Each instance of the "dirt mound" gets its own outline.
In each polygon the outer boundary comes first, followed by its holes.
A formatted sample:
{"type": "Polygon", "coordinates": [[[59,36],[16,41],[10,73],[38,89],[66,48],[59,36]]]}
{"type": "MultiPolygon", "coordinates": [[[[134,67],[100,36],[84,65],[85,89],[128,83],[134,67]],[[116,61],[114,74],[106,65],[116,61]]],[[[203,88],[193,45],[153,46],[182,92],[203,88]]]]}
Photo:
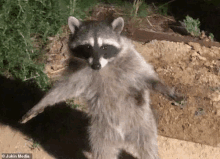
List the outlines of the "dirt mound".
{"type": "Polygon", "coordinates": [[[188,44],[154,40],[147,44],[143,44],[135,42],[136,49],[144,56],[146,60],[154,66],[161,79],[171,86],[174,86],[178,92],[182,93],[185,97],[185,105],[176,104],[157,94],[152,94],[152,104],[158,112],[159,124],[159,134],[163,136],[201,143],[216,146],[220,143],[220,133],[219,129],[220,123],[220,54],[220,48],[216,47],[207,48],[197,43],[190,42],[188,44]]]}

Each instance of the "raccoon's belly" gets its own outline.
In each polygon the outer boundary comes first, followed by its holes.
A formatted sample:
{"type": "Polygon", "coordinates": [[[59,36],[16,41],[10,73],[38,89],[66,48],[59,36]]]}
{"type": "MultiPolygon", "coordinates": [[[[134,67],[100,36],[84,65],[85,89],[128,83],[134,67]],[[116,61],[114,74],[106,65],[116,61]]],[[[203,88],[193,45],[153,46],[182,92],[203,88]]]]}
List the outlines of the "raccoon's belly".
{"type": "Polygon", "coordinates": [[[144,90],[140,90],[142,91],[134,91],[131,93],[123,94],[119,94],[116,96],[111,95],[111,93],[108,94],[108,96],[103,94],[98,96],[92,100],[88,103],[89,107],[89,114],[91,117],[92,122],[90,123],[95,123],[100,126],[104,124],[106,126],[108,126],[116,131],[121,137],[123,139],[126,132],[136,127],[138,127],[146,122],[144,117],[147,112],[149,108],[149,92],[144,90]]]}

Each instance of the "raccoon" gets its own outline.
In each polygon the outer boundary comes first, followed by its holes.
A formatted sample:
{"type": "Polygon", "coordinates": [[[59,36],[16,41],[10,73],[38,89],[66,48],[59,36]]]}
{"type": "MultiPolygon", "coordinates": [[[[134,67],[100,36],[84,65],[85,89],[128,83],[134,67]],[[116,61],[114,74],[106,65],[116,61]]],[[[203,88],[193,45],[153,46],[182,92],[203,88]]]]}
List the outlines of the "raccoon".
{"type": "Polygon", "coordinates": [[[88,114],[90,118],[89,136],[92,154],[92,158],[97,159],[119,159],[120,150],[130,146],[135,152],[137,158],[144,159],[159,159],[157,141],[157,126],[155,117],[150,106],[150,90],[156,90],[171,98],[176,99],[176,95],[174,91],[161,82],[151,65],[147,63],[141,55],[137,52],[129,39],[121,35],[124,25],[124,21],[122,17],[118,17],[111,22],[103,21],[99,22],[91,21],[81,21],[72,16],[68,18],[68,24],[71,31],[69,42],[69,51],[76,58],[71,58],[69,63],[68,74],[56,85],[47,93],[43,99],[22,117],[21,123],[25,123],[32,118],[43,111],[47,106],[52,105],[70,98],[77,97],[83,97],[86,101],[88,105],[88,114]]]}

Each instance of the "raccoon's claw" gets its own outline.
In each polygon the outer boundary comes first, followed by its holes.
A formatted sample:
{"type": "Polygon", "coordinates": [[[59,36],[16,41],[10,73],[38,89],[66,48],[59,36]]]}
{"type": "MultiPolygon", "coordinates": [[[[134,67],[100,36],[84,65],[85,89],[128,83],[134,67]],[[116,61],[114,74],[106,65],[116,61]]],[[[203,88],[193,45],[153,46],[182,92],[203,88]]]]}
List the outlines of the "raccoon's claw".
{"type": "Polygon", "coordinates": [[[179,94],[176,94],[168,96],[177,103],[180,103],[185,100],[185,97],[179,94]]]}
{"type": "Polygon", "coordinates": [[[183,100],[183,97],[179,97],[178,95],[169,95],[169,97],[175,101],[179,101],[183,100]]]}
{"type": "Polygon", "coordinates": [[[37,115],[38,114],[30,114],[32,115],[26,114],[26,116],[25,114],[19,122],[20,123],[24,124],[25,123],[37,115]]]}
{"type": "Polygon", "coordinates": [[[27,112],[22,118],[19,122],[19,123],[23,124],[30,120],[36,116],[40,113],[44,112],[42,111],[44,110],[33,111],[35,110],[31,110],[27,112]]]}

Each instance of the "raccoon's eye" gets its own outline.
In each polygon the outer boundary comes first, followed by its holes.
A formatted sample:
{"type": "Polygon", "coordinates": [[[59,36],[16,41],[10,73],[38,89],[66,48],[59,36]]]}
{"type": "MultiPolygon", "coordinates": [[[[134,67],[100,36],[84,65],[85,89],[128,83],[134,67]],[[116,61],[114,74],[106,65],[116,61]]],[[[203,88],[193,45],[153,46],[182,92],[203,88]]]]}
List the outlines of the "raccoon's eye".
{"type": "Polygon", "coordinates": [[[102,48],[100,49],[107,50],[108,47],[105,45],[104,45],[100,47],[102,48]]]}
{"type": "Polygon", "coordinates": [[[87,49],[91,49],[91,46],[88,44],[86,44],[85,47],[87,49]]]}

